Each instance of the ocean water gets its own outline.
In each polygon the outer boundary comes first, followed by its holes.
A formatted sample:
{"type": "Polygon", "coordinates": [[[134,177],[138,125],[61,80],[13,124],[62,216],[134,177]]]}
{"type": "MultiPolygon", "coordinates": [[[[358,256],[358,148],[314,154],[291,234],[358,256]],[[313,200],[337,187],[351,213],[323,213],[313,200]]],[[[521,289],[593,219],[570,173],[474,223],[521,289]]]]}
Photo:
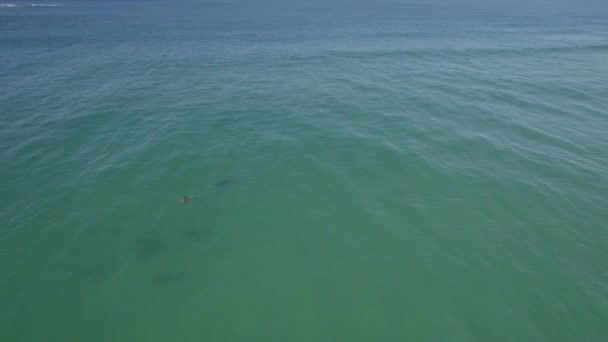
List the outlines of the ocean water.
{"type": "Polygon", "coordinates": [[[329,2],[238,1],[75,1],[35,7],[18,2],[0,9],[0,341],[607,341],[608,332],[608,3],[603,1],[417,2],[373,1],[329,2]],[[177,203],[183,195],[198,197],[183,206],[177,203]]]}

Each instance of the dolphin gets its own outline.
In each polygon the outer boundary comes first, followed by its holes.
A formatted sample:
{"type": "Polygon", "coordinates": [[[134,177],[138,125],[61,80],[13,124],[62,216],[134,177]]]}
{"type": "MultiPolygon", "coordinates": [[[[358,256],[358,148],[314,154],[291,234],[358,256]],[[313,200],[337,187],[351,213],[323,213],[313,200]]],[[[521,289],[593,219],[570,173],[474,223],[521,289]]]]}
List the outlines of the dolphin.
{"type": "Polygon", "coordinates": [[[182,199],[177,203],[180,204],[185,204],[192,200],[198,198],[194,196],[186,196],[184,195],[182,199]]]}
{"type": "Polygon", "coordinates": [[[238,182],[238,179],[235,177],[227,177],[229,178],[225,178],[215,183],[214,183],[213,187],[217,189],[219,189],[227,187],[233,185],[238,182]]]}

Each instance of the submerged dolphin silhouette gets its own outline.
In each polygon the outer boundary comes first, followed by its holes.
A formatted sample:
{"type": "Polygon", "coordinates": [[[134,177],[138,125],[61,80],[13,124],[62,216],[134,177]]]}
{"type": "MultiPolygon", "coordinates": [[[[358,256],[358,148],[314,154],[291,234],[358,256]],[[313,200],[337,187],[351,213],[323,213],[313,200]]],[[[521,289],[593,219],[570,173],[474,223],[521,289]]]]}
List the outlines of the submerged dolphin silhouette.
{"type": "Polygon", "coordinates": [[[185,204],[192,200],[198,198],[195,196],[186,196],[184,195],[182,199],[177,203],[180,204],[185,204]]]}
{"type": "Polygon", "coordinates": [[[217,189],[219,189],[227,187],[233,185],[238,182],[238,178],[234,177],[227,177],[229,178],[225,178],[213,184],[213,187],[217,189]]]}

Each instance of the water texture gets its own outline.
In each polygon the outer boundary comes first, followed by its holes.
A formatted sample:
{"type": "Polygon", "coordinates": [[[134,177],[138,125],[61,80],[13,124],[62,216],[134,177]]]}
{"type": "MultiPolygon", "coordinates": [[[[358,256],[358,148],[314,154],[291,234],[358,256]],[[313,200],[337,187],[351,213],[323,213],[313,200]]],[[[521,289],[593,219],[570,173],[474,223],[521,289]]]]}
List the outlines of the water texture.
{"type": "Polygon", "coordinates": [[[269,2],[79,1],[55,3],[62,6],[1,6],[0,20],[0,341],[605,341],[608,335],[608,5],[604,2],[545,1],[495,3],[482,2],[269,2]],[[198,197],[180,206],[182,196],[198,197]]]}

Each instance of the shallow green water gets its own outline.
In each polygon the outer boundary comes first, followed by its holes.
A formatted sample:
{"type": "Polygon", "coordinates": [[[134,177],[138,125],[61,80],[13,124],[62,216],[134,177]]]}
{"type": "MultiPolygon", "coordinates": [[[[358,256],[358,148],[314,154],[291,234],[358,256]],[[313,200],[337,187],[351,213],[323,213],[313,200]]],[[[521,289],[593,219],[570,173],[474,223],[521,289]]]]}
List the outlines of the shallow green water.
{"type": "Polygon", "coordinates": [[[316,4],[282,3],[69,2],[55,8],[0,8],[0,341],[440,341],[602,341],[608,337],[608,133],[608,8],[602,3],[471,4],[353,3],[316,4]],[[185,206],[176,204],[183,194],[199,196],[185,206]]]}

